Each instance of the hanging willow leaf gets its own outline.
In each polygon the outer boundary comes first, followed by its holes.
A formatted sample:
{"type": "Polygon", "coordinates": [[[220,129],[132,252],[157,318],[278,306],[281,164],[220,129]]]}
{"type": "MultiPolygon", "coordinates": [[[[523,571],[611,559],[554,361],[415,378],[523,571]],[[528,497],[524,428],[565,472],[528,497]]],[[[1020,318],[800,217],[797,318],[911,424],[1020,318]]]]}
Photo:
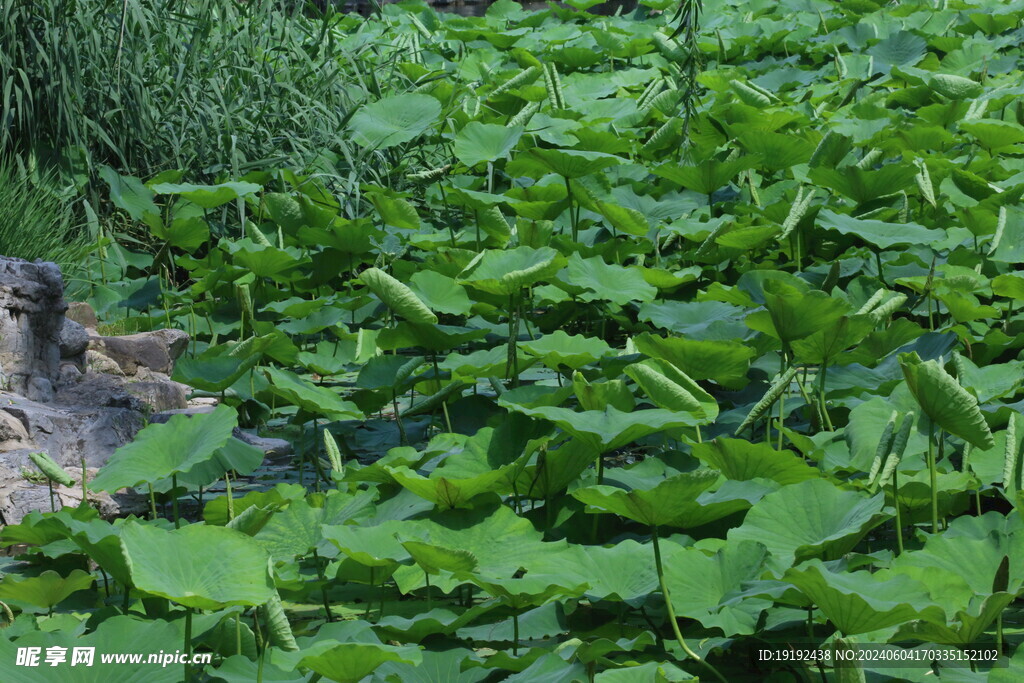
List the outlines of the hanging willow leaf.
{"type": "Polygon", "coordinates": [[[797,366],[792,366],[775,381],[769,388],[765,395],[751,410],[739,427],[736,429],[735,434],[738,435],[745,429],[766,413],[771,406],[788,387],[798,372],[797,366]]]}
{"type": "Polygon", "coordinates": [[[922,361],[917,352],[900,354],[899,360],[909,389],[930,420],[946,431],[980,448],[991,448],[994,444],[993,436],[982,414],[975,397],[966,390],[936,361],[922,361]]]}
{"type": "Polygon", "coordinates": [[[369,268],[361,273],[360,278],[365,285],[375,294],[396,314],[415,324],[436,324],[438,320],[436,315],[422,302],[410,288],[378,268],[369,268]]]}
{"type": "Polygon", "coordinates": [[[52,481],[67,486],[72,486],[76,481],[66,472],[45,452],[36,452],[28,454],[30,459],[43,473],[46,477],[52,481]]]}

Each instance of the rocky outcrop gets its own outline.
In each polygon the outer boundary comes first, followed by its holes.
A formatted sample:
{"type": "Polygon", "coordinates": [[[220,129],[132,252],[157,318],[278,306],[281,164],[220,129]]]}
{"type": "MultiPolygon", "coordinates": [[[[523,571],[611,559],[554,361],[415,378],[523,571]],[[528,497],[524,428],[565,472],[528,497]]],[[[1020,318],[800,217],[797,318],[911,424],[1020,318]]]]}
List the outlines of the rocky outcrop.
{"type": "MultiPolygon", "coordinates": [[[[32,474],[38,474],[28,455],[42,450],[78,479],[84,463],[86,470],[100,468],[117,448],[130,441],[144,424],[148,413],[187,407],[187,388],[169,379],[174,361],[188,344],[188,335],[177,330],[159,330],[120,338],[97,335],[95,314],[87,304],[73,305],[74,320],[64,316],[69,307],[63,300],[63,282],[58,268],[53,264],[0,257],[0,518],[0,523],[17,523],[31,509],[49,509],[49,488],[32,474]]],[[[111,497],[89,493],[90,501],[109,513],[116,513],[130,496],[111,497]]],[[[83,494],[80,486],[56,487],[56,494],[66,504],[77,504],[83,494]]]]}
{"type": "MultiPolygon", "coordinates": [[[[18,523],[29,510],[50,510],[49,489],[28,454],[44,450],[77,481],[72,487],[54,486],[56,505],[78,505],[82,498],[81,475],[91,478],[117,448],[132,440],[148,419],[161,423],[174,414],[214,410],[216,399],[188,400],[188,387],[171,380],[175,362],[187,348],[190,336],[180,330],[164,329],[117,337],[100,336],[95,313],[86,303],[66,304],[63,300],[63,283],[56,265],[0,257],[0,524],[18,523]]],[[[129,491],[111,495],[88,493],[89,502],[107,517],[143,511],[147,501],[129,491]]],[[[269,458],[282,458],[292,453],[289,441],[269,439],[237,429],[234,436],[263,450],[269,458]]]]}
{"type": "Polygon", "coordinates": [[[53,397],[53,384],[58,380],[60,372],[59,338],[64,321],[63,283],[59,269],[52,263],[30,263],[20,259],[0,258],[0,387],[35,400],[46,401],[53,397]]]}
{"type": "Polygon", "coordinates": [[[186,350],[189,340],[189,335],[183,331],[175,329],[161,329],[155,331],[116,337],[105,337],[93,334],[88,337],[88,348],[114,361],[126,376],[134,376],[142,369],[166,375],[173,373],[174,362],[186,350]]]}

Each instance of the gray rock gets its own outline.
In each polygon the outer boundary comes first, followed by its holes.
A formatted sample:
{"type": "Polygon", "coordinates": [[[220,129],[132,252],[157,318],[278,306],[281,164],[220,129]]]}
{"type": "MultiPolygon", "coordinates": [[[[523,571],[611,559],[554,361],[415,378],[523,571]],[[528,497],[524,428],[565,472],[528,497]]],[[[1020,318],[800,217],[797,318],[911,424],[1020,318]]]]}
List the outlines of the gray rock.
{"type": "Polygon", "coordinates": [[[83,368],[76,363],[67,361],[62,361],[60,368],[60,372],[59,387],[65,387],[77,383],[84,377],[83,368]]]}
{"type": "Polygon", "coordinates": [[[153,411],[158,413],[163,411],[187,408],[187,392],[185,386],[169,380],[161,381],[138,381],[126,382],[124,387],[127,392],[149,407],[153,411]]]}
{"type": "Polygon", "coordinates": [[[89,372],[78,382],[61,388],[54,398],[55,403],[67,410],[101,407],[116,408],[122,408],[134,411],[141,415],[145,411],[145,406],[142,402],[127,391],[124,381],[119,377],[89,372]]]}
{"type": "MultiPolygon", "coordinates": [[[[0,257],[0,322],[0,384],[6,389],[22,394],[27,393],[34,379],[38,378],[51,383],[58,379],[60,357],[58,339],[63,323],[66,306],[63,300],[63,284],[59,269],[55,264],[42,262],[32,263],[21,259],[0,257]]],[[[37,385],[36,392],[43,386],[37,385]]]]}
{"type": "MultiPolygon", "coordinates": [[[[27,513],[34,510],[50,511],[49,486],[27,480],[20,471],[0,466],[0,524],[19,524],[27,513]]],[[[127,490],[110,495],[104,492],[88,492],[88,500],[91,506],[98,510],[102,518],[107,519],[130,514],[143,514],[148,508],[146,496],[127,490]]],[[[82,491],[80,483],[81,469],[66,468],[68,472],[77,482],[69,487],[54,485],[54,502],[57,509],[68,506],[75,507],[82,501],[82,491]]],[[[97,468],[87,468],[86,477],[91,480],[97,472],[97,468]]]]}
{"type": "Polygon", "coordinates": [[[60,332],[59,341],[59,350],[61,359],[74,359],[79,357],[87,350],[90,340],[89,335],[84,326],[79,323],[69,319],[65,319],[60,332]]]}
{"type": "Polygon", "coordinates": [[[96,314],[91,305],[85,302],[67,302],[68,309],[65,313],[66,318],[80,324],[85,328],[96,329],[98,322],[96,314]]]}
{"type": "Polygon", "coordinates": [[[4,452],[21,448],[31,448],[32,446],[28,432],[23,422],[8,412],[0,410],[0,451],[4,452]]]}
{"type": "Polygon", "coordinates": [[[167,422],[173,417],[177,415],[185,415],[191,417],[192,415],[212,413],[215,409],[215,406],[204,405],[206,406],[188,407],[167,410],[152,414],[149,419],[150,423],[155,423],[162,424],[167,422]]]}
{"type": "Polygon", "coordinates": [[[53,384],[49,379],[39,376],[35,376],[30,379],[24,395],[31,400],[45,403],[54,399],[54,391],[53,384]]]}
{"type": "Polygon", "coordinates": [[[162,329],[118,337],[90,336],[89,348],[99,352],[115,361],[126,375],[135,375],[140,367],[169,375],[173,372],[174,361],[186,350],[190,337],[185,331],[174,329],[162,329]]]}
{"type": "Polygon", "coordinates": [[[292,445],[289,441],[282,439],[263,437],[251,433],[236,427],[233,432],[234,437],[249,445],[258,448],[264,452],[267,458],[275,459],[280,459],[291,455],[293,451],[292,445]]]}
{"type": "Polygon", "coordinates": [[[118,375],[123,376],[124,374],[119,365],[113,360],[93,349],[88,349],[85,356],[87,368],[94,373],[110,375],[118,375]]]}
{"type": "MultiPolygon", "coordinates": [[[[48,404],[35,402],[21,396],[0,391],[0,404],[5,412],[17,419],[25,428],[34,448],[46,451],[60,466],[79,470],[83,456],[88,466],[99,467],[105,464],[114,450],[132,439],[144,424],[139,400],[121,390],[120,393],[108,391],[102,386],[83,382],[85,390],[81,395],[94,397],[97,402],[83,405],[63,405],[57,402],[48,404]]],[[[0,465],[27,464],[28,447],[0,454],[0,465]]]]}

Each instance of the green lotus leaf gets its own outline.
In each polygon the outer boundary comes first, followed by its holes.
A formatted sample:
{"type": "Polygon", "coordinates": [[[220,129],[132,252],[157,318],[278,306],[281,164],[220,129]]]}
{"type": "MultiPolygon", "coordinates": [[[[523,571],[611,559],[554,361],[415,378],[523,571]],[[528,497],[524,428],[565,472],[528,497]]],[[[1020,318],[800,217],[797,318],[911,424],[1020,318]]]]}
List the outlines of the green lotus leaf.
{"type": "Polygon", "coordinates": [[[592,600],[608,600],[624,602],[632,606],[640,606],[659,585],[653,562],[640,562],[637,558],[645,554],[653,558],[651,547],[631,540],[627,540],[612,546],[571,545],[563,552],[544,555],[530,563],[530,571],[541,574],[561,576],[569,584],[589,583],[584,595],[592,600]]]}
{"type": "Polygon", "coordinates": [[[981,606],[981,598],[999,593],[1019,594],[1024,588],[1024,537],[1017,521],[994,512],[990,512],[980,517],[963,517],[952,520],[946,532],[928,535],[923,548],[911,553],[903,553],[890,564],[893,572],[912,576],[927,588],[933,600],[951,616],[961,611],[975,613],[981,606]],[[1009,557],[1004,578],[1000,583],[999,574],[1004,562],[1009,557]]]}
{"type": "Polygon", "coordinates": [[[804,338],[791,342],[796,359],[801,363],[827,365],[843,351],[861,342],[875,327],[875,320],[869,315],[851,315],[841,317],[825,328],[819,330],[804,338]]]}
{"type": "Polygon", "coordinates": [[[389,521],[374,526],[344,525],[322,525],[322,536],[339,548],[343,553],[357,562],[371,568],[383,568],[387,577],[400,563],[408,561],[410,555],[396,537],[400,531],[408,536],[411,532],[408,526],[395,521],[389,521]]]}
{"type": "MultiPolygon", "coordinates": [[[[859,204],[864,204],[906,189],[914,185],[917,169],[908,163],[886,165],[877,170],[863,169],[853,166],[838,168],[817,167],[812,169],[809,174],[810,179],[816,184],[836,191],[852,199],[859,204]]],[[[819,221],[822,215],[835,215],[829,210],[824,208],[819,215],[819,221]]],[[[853,225],[855,220],[847,216],[849,226],[853,225]]],[[[924,230],[921,226],[914,225],[917,230],[924,230]]],[[[898,238],[901,233],[894,231],[898,238]]]]}
{"type": "Polygon", "coordinates": [[[642,304],[638,314],[638,318],[673,333],[696,339],[720,339],[724,340],[742,338],[748,332],[742,321],[744,313],[742,308],[727,303],[715,301],[692,301],[684,302],[661,300],[642,304]]]}
{"type": "Polygon", "coordinates": [[[275,335],[264,335],[257,337],[249,337],[220,355],[185,356],[176,361],[172,378],[176,381],[186,384],[202,391],[221,392],[229,388],[262,360],[263,356],[275,340],[275,335]]]}
{"type": "Polygon", "coordinates": [[[771,480],[783,485],[793,484],[820,477],[820,471],[810,466],[800,457],[787,450],[779,451],[764,443],[753,443],[740,439],[719,438],[712,441],[692,445],[692,451],[694,455],[710,466],[718,470],[729,479],[743,481],[759,478],[771,480]]]}
{"type": "Polygon", "coordinates": [[[329,388],[315,385],[304,380],[293,373],[272,367],[262,369],[271,384],[270,389],[273,393],[293,405],[313,414],[323,415],[331,419],[360,419],[363,415],[354,404],[344,400],[336,393],[329,388]]]}
{"type": "MultiPolygon", "coordinates": [[[[658,662],[654,661],[650,661],[640,664],[630,665],[616,669],[607,669],[594,676],[595,683],[632,683],[636,681],[679,681],[692,680],[696,678],[671,661],[658,662]]],[[[662,7],[666,10],[671,7],[671,3],[664,3],[660,0],[641,0],[641,4],[662,7]]]]}
{"type": "Polygon", "coordinates": [[[292,670],[300,666],[310,669],[328,680],[344,683],[357,683],[386,663],[391,662],[417,664],[422,660],[419,648],[415,646],[396,646],[365,642],[339,642],[335,640],[318,638],[315,642],[303,646],[296,652],[275,651],[271,660],[278,666],[287,670],[292,670]]]}
{"type": "MultiPolygon", "coordinates": [[[[488,601],[458,613],[448,609],[436,608],[420,612],[409,618],[393,615],[385,616],[375,624],[376,631],[383,636],[390,636],[402,642],[419,642],[434,634],[450,635],[496,607],[497,603],[488,601]]],[[[424,650],[425,665],[433,653],[424,650]]],[[[403,675],[415,670],[410,666],[403,675]]],[[[433,683],[433,679],[426,679],[423,683],[433,683]]],[[[387,668],[386,664],[381,670],[382,672],[387,668]]],[[[407,679],[403,676],[403,681],[407,679]]]]}
{"type": "Polygon", "coordinates": [[[376,210],[384,225],[407,230],[419,230],[421,223],[419,216],[414,206],[404,199],[388,196],[381,192],[367,192],[366,195],[376,210]]]}
{"type": "Polygon", "coordinates": [[[120,540],[120,533],[124,523],[113,524],[99,519],[81,520],[73,519],[68,521],[68,529],[71,540],[111,577],[123,585],[131,585],[131,579],[127,564],[123,555],[120,540]]]}
{"type": "Polygon", "coordinates": [[[138,523],[126,523],[121,533],[122,546],[134,586],[140,590],[198,609],[218,609],[232,605],[263,605],[273,596],[274,584],[270,571],[268,554],[251,537],[229,528],[194,524],[175,530],[166,530],[138,523]]]}
{"type": "Polygon", "coordinates": [[[714,484],[719,478],[718,473],[710,470],[699,470],[693,472],[681,473],[667,479],[650,489],[628,491],[611,486],[592,486],[573,490],[572,495],[585,504],[601,511],[614,513],[648,526],[659,526],[671,523],[680,517],[686,503],[695,501],[700,494],[714,484]]]}
{"type": "MultiPolygon", "coordinates": [[[[251,475],[264,461],[265,452],[236,438],[232,437],[221,447],[217,449],[211,458],[193,465],[188,471],[177,476],[177,484],[192,489],[208,486],[223,477],[226,472],[235,472],[243,476],[251,475]]],[[[175,480],[169,477],[152,483],[154,492],[165,493],[173,489],[175,480]]]]}
{"type": "Polygon", "coordinates": [[[412,275],[410,288],[426,306],[435,311],[456,315],[464,315],[470,311],[472,304],[464,288],[451,278],[431,270],[420,270],[412,275]]]}
{"type": "Polygon", "coordinates": [[[755,161],[754,157],[740,157],[730,161],[706,160],[695,166],[685,166],[673,164],[664,164],[653,169],[653,173],[668,180],[700,194],[709,195],[729,183],[739,173],[752,167],[755,161]]]}
{"type": "Polygon", "coordinates": [[[257,244],[246,238],[229,241],[221,240],[221,246],[231,255],[234,265],[241,266],[258,277],[270,278],[280,282],[289,282],[302,276],[298,268],[309,261],[298,248],[290,247],[280,248],[273,246],[257,244]]]}
{"type": "Polygon", "coordinates": [[[578,371],[573,374],[572,385],[579,405],[585,411],[601,411],[608,407],[612,407],[623,412],[630,412],[635,407],[635,398],[623,380],[610,380],[602,382],[589,382],[583,374],[578,371]]]}
{"type": "Polygon", "coordinates": [[[427,477],[419,474],[404,466],[386,468],[386,472],[400,485],[443,509],[469,506],[473,498],[481,494],[503,488],[506,480],[506,471],[510,466],[484,472],[465,478],[456,478],[453,473],[444,476],[443,470],[439,470],[427,477]]]}
{"type": "Polygon", "coordinates": [[[237,423],[235,410],[227,406],[219,406],[213,412],[205,414],[172,416],[167,423],[150,425],[138,433],[134,441],[119,448],[88,485],[95,491],[113,491],[163,479],[173,475],[187,472],[195,466],[212,458],[217,450],[225,445],[237,423]]]}
{"type": "Polygon", "coordinates": [[[609,265],[599,256],[583,259],[577,252],[568,258],[567,268],[558,275],[558,279],[574,287],[584,290],[579,294],[579,298],[584,301],[602,300],[607,301],[623,306],[635,301],[642,302],[654,300],[658,290],[647,283],[642,274],[635,270],[616,265],[609,265]]]}
{"type": "Polygon", "coordinates": [[[516,610],[543,604],[556,597],[562,600],[582,595],[590,585],[586,582],[570,586],[565,577],[558,575],[546,575],[530,572],[520,578],[484,578],[480,576],[472,577],[473,582],[489,594],[516,610]]]}
{"type": "Polygon", "coordinates": [[[777,280],[769,280],[764,283],[765,310],[750,314],[747,318],[747,326],[787,343],[802,339],[832,325],[849,312],[850,307],[845,301],[831,297],[825,293],[817,290],[802,291],[784,282],[777,280]]]}
{"type": "Polygon", "coordinates": [[[672,337],[665,338],[646,333],[632,339],[638,351],[650,357],[667,361],[695,380],[712,380],[725,387],[735,389],[742,387],[746,382],[746,374],[752,358],[756,357],[756,351],[745,344],[733,341],[717,341],[672,337]]]}
{"type": "Polygon", "coordinates": [[[324,540],[323,526],[345,524],[370,515],[373,511],[374,494],[368,490],[352,494],[345,494],[334,491],[315,501],[322,504],[315,506],[305,499],[294,501],[285,510],[275,513],[253,538],[268,551],[274,561],[293,561],[296,556],[303,556],[318,548],[324,540]]]}
{"type": "Polygon", "coordinates": [[[980,145],[990,150],[996,150],[1014,146],[1024,142],[1024,126],[1013,122],[990,119],[973,121],[964,121],[960,123],[960,128],[968,133],[976,139],[980,145]]]}
{"type": "Polygon", "coordinates": [[[472,121],[463,127],[455,137],[454,146],[454,153],[457,159],[468,167],[472,167],[479,163],[486,162],[492,162],[508,157],[509,153],[514,147],[523,133],[523,128],[519,126],[506,127],[502,125],[481,123],[477,121],[472,121]]]}
{"type": "Polygon", "coordinates": [[[945,239],[945,230],[929,229],[915,223],[904,223],[894,224],[872,219],[861,219],[824,209],[818,215],[817,224],[824,229],[854,236],[881,249],[888,249],[900,245],[926,244],[945,239]]]}
{"type": "Polygon", "coordinates": [[[412,140],[433,126],[441,113],[441,104],[434,98],[424,94],[409,93],[388,96],[359,108],[350,120],[349,127],[353,134],[353,140],[360,146],[376,149],[383,149],[395,146],[412,140]]]}
{"type": "Polygon", "coordinates": [[[419,541],[401,541],[402,545],[407,551],[419,567],[429,574],[437,574],[442,570],[456,574],[470,574],[476,569],[478,562],[471,552],[463,549],[453,548],[448,548],[419,541]]]}
{"type": "Polygon", "coordinates": [[[54,571],[48,570],[35,577],[20,577],[15,574],[7,574],[0,584],[0,599],[24,603],[38,607],[49,609],[58,604],[74,593],[91,587],[96,579],[91,574],[76,568],[66,578],[54,571]]]}
{"type": "Polygon", "coordinates": [[[371,251],[374,241],[380,239],[383,235],[381,229],[373,225],[369,218],[352,220],[337,218],[326,227],[314,227],[304,226],[298,229],[298,237],[305,244],[312,244],[331,248],[346,254],[361,254],[371,251]]]}
{"type": "MultiPolygon", "coordinates": [[[[389,679],[399,680],[405,683],[436,683],[442,681],[449,683],[477,683],[488,677],[490,671],[483,667],[474,667],[462,671],[463,662],[468,660],[474,651],[462,648],[455,648],[442,651],[425,650],[421,652],[422,662],[416,665],[387,662],[376,671],[376,675],[389,679]]],[[[378,631],[387,630],[388,626],[381,627],[385,622],[393,624],[396,619],[392,617],[387,617],[376,625],[378,631]]],[[[459,626],[450,626],[446,624],[444,632],[452,632],[459,626]]],[[[404,637],[401,642],[415,642],[419,639],[404,637]]],[[[440,614],[443,610],[431,610],[440,614]]],[[[417,617],[426,616],[422,614],[417,617]]]]}
{"type": "Polygon", "coordinates": [[[568,485],[575,481],[582,472],[595,462],[598,454],[592,447],[578,439],[572,439],[556,449],[549,449],[545,446],[538,451],[535,463],[527,465],[517,472],[513,488],[522,496],[537,499],[546,499],[566,489],[568,485]]]}
{"type": "Polygon", "coordinates": [[[695,528],[714,522],[750,508],[776,487],[766,480],[748,481],[725,480],[712,491],[705,491],[696,500],[685,502],[682,506],[682,513],[667,526],[685,529],[695,528]]]}
{"type": "Polygon", "coordinates": [[[679,548],[665,543],[665,575],[676,616],[698,620],[705,628],[718,628],[727,636],[752,634],[756,632],[758,620],[762,612],[771,606],[770,601],[746,597],[742,599],[736,596],[745,590],[744,582],[758,580],[764,572],[767,551],[763,545],[750,541],[728,542],[719,550],[711,555],[695,547],[679,548]]]}
{"type": "Polygon", "coordinates": [[[866,52],[875,59],[875,70],[885,72],[885,66],[894,66],[901,67],[914,66],[924,58],[927,53],[928,42],[923,38],[913,32],[900,30],[893,32],[884,39],[871,46],[866,52]]]}
{"type": "MultiPolygon", "coordinates": [[[[418,520],[413,528],[423,541],[446,548],[458,548],[472,553],[478,562],[477,575],[484,577],[512,576],[542,557],[563,553],[568,546],[565,541],[543,542],[543,533],[536,530],[530,521],[517,515],[507,505],[497,506],[482,506],[469,510],[457,509],[438,512],[428,519],[418,520]]],[[[394,579],[403,594],[425,586],[423,570],[416,566],[403,566],[395,572],[394,579]]],[[[430,580],[431,585],[442,591],[449,592],[464,581],[443,571],[440,575],[430,580]]],[[[405,540],[413,540],[409,521],[395,528],[405,540]]],[[[398,544],[398,552],[408,558],[407,551],[398,544]]]]}
{"type": "Polygon", "coordinates": [[[361,366],[355,384],[358,388],[373,390],[385,388],[399,388],[405,385],[414,372],[425,362],[424,356],[404,356],[395,354],[375,356],[361,366]]]}
{"type": "Polygon", "coordinates": [[[551,149],[534,147],[518,156],[506,165],[507,172],[514,175],[528,175],[539,178],[547,173],[554,173],[567,179],[574,179],[593,174],[605,168],[619,164],[623,161],[620,157],[606,153],[567,149],[551,149]]]}
{"type": "Polygon", "coordinates": [[[600,339],[583,335],[570,335],[562,330],[556,330],[551,333],[530,341],[520,343],[517,347],[526,353],[540,357],[542,362],[549,367],[557,368],[563,365],[575,370],[598,360],[611,352],[611,348],[607,343],[600,339]]]}
{"type": "Polygon", "coordinates": [[[105,165],[100,165],[98,171],[100,178],[106,182],[110,189],[110,200],[114,205],[128,213],[133,219],[158,224],[160,212],[154,201],[154,192],[137,178],[129,175],[120,175],[115,169],[105,165]]]}
{"type": "Polygon", "coordinates": [[[149,654],[157,652],[163,645],[171,651],[182,644],[183,634],[181,622],[170,622],[159,619],[143,619],[126,615],[115,615],[99,621],[95,630],[81,635],[68,628],[53,630],[32,630],[17,638],[0,638],[0,655],[6,661],[15,662],[18,648],[40,647],[39,667],[11,665],[4,673],[4,683],[37,683],[47,678],[53,679],[51,671],[59,671],[59,680],[68,683],[110,683],[114,681],[144,681],[156,683],[177,683],[182,680],[182,666],[163,667],[146,661],[149,654]],[[141,663],[125,662],[104,663],[99,655],[121,651],[143,654],[141,663]],[[44,663],[48,648],[63,648],[67,661],[52,668],[44,663]],[[90,667],[81,662],[72,667],[74,648],[93,648],[94,656],[90,667]]]}
{"type": "Polygon", "coordinates": [[[820,560],[814,559],[805,563],[798,568],[788,569],[782,579],[794,585],[815,604],[840,632],[847,636],[871,632],[917,620],[945,623],[945,616],[940,607],[934,604],[921,584],[907,577],[884,572],[873,573],[868,571],[842,572],[831,572],[820,560]]]}
{"type": "Polygon", "coordinates": [[[455,348],[484,336],[488,333],[486,329],[446,325],[428,324],[417,324],[404,321],[395,326],[382,329],[377,336],[377,348],[383,351],[417,347],[436,352],[455,348]]]}
{"type": "Polygon", "coordinates": [[[537,249],[521,246],[507,250],[487,250],[467,268],[459,282],[492,294],[508,296],[551,277],[563,266],[564,260],[555,250],[548,247],[537,249]]]}
{"type": "Polygon", "coordinates": [[[994,443],[992,434],[978,405],[977,399],[967,391],[935,360],[922,361],[916,352],[899,355],[900,364],[909,389],[928,418],[940,428],[980,448],[990,448],[994,443]]]}
{"type": "Polygon", "coordinates": [[[151,190],[158,194],[169,194],[178,195],[206,209],[211,209],[262,190],[261,186],[253,183],[236,181],[222,183],[215,185],[196,185],[189,183],[158,183],[150,186],[151,190]]]}
{"type": "Polygon", "coordinates": [[[788,486],[768,494],[751,508],[741,526],[730,531],[728,537],[730,541],[750,540],[760,542],[767,547],[779,565],[787,567],[800,560],[815,557],[835,559],[852,549],[868,531],[886,518],[883,512],[884,498],[881,493],[871,497],[852,491],[842,490],[824,479],[812,479],[788,486]]]}
{"type": "Polygon", "coordinates": [[[686,413],[677,413],[660,409],[623,412],[610,405],[604,409],[579,412],[566,408],[543,406],[532,408],[511,402],[502,397],[498,403],[508,409],[539,419],[548,420],[601,453],[616,449],[646,436],[677,427],[696,426],[698,419],[686,413]]]}

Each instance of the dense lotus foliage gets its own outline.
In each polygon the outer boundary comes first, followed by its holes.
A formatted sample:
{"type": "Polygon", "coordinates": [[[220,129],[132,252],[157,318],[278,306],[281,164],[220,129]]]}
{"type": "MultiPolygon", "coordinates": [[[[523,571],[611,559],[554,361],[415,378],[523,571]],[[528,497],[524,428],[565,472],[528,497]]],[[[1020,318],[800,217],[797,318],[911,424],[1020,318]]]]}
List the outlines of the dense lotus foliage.
{"type": "MultiPolygon", "coordinates": [[[[135,488],[151,506],[149,514],[106,522],[90,507],[35,513],[0,534],[18,552],[3,561],[0,599],[12,609],[0,645],[5,681],[41,681],[39,670],[9,667],[17,648],[86,645],[112,650],[213,652],[213,663],[200,667],[117,666],[124,680],[304,681],[1011,681],[1024,679],[1020,601],[1024,580],[1022,417],[1024,261],[1024,3],[995,1],[705,0],[698,35],[674,34],[673,3],[646,0],[635,15],[594,16],[582,1],[533,13],[501,0],[479,18],[443,15],[417,4],[388,5],[376,19],[339,15],[332,26],[340,49],[369,45],[401,74],[385,95],[355,110],[337,134],[373,172],[374,182],[338,177],[336,149],[305,170],[263,169],[201,185],[177,171],[140,179],[105,168],[109,197],[139,238],[100,244],[91,299],[103,319],[134,329],[180,326],[194,339],[174,378],[223,403],[214,412],[148,426],[87,484],[96,492],[135,488]],[[1002,660],[934,664],[758,662],[757,649],[788,644],[949,651],[968,645],[1002,649],[1002,660]],[[293,440],[297,456],[286,468],[231,436],[236,425],[293,440]]],[[[60,680],[97,680],[115,670],[63,668],[60,680]]]]}

